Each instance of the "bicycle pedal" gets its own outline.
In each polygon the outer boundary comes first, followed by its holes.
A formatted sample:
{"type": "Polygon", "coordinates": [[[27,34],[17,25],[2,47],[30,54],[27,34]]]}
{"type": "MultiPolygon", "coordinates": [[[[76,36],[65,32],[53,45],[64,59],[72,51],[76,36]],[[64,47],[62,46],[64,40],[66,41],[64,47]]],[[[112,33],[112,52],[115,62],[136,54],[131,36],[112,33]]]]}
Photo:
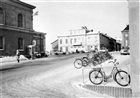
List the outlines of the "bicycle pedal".
{"type": "Polygon", "coordinates": [[[108,78],[104,79],[104,83],[105,82],[109,81],[106,79],[108,78]]]}
{"type": "Polygon", "coordinates": [[[104,80],[104,82],[107,82],[107,80],[104,80]]]}

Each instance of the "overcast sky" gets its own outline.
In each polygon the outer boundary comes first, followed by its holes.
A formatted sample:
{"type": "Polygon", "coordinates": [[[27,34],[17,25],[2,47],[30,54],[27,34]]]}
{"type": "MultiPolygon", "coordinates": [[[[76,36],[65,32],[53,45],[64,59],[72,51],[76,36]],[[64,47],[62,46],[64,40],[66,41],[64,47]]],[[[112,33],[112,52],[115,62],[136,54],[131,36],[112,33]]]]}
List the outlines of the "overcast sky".
{"type": "Polygon", "coordinates": [[[82,25],[83,26],[87,26],[88,29],[93,29],[94,32],[98,32],[99,31],[115,38],[116,37],[121,37],[121,32],[125,27],[128,23],[128,5],[127,0],[19,0],[35,6],[37,7],[34,10],[34,12],[39,11],[38,15],[33,17],[34,21],[33,19],[34,30],[37,31],[47,33],[46,39],[47,47],[48,48],[50,47],[50,43],[57,39],[57,36],[70,34],[69,33],[69,30],[76,29],[80,29],[82,25]]]}

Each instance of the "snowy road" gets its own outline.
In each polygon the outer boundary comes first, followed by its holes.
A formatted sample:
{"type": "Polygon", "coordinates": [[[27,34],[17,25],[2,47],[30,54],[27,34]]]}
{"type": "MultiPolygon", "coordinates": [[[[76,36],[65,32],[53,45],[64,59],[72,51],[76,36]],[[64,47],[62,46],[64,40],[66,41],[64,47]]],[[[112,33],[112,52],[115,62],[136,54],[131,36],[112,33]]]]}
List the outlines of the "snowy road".
{"type": "Polygon", "coordinates": [[[77,55],[69,55],[71,56],[58,57],[60,58],[49,60],[43,59],[37,60],[33,62],[28,62],[16,65],[16,66],[20,66],[18,68],[7,70],[0,72],[1,78],[2,76],[1,81],[0,90],[1,98],[94,98],[92,97],[99,98],[108,98],[108,96],[98,94],[85,89],[78,85],[81,84],[82,84],[82,71],[74,68],[73,63],[73,62],[78,56],[80,57],[81,55],[75,56],[77,55]]]}

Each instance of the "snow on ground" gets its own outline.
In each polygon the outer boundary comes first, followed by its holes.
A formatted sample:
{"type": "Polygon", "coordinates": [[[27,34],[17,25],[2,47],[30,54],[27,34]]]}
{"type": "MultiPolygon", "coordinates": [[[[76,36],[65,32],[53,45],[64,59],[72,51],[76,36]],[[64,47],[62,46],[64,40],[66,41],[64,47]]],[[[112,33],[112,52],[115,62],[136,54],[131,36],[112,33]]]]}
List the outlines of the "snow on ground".
{"type": "MultiPolygon", "coordinates": [[[[0,64],[1,62],[0,66],[1,65],[4,63],[10,62],[8,63],[17,61],[17,56],[6,56],[8,57],[4,57],[0,58],[0,64]]],[[[20,55],[20,59],[21,61],[25,60],[29,60],[23,55],[20,55]]]]}
{"type": "Polygon", "coordinates": [[[69,65],[62,68],[61,67],[54,70],[45,72],[38,75],[31,76],[27,76],[23,78],[17,80],[13,80],[6,82],[8,83],[3,83],[2,88],[4,92],[2,92],[2,98],[89,98],[93,97],[98,98],[98,97],[103,98],[108,98],[108,97],[95,93],[89,91],[82,88],[78,88],[78,86],[77,84],[82,82],[81,79],[81,70],[79,70],[75,69],[72,65],[69,65]]]}
{"type": "MultiPolygon", "coordinates": [[[[109,96],[98,94],[82,88],[79,86],[78,85],[82,83],[82,71],[74,68],[75,67],[71,64],[69,65],[63,66],[55,69],[40,73],[41,74],[35,74],[32,76],[28,75],[24,77],[17,79],[8,81],[4,83],[0,86],[1,90],[0,91],[2,95],[2,97],[0,98],[94,98],[92,97],[99,98],[109,98],[109,96]]],[[[115,58],[117,58],[120,63],[121,66],[124,66],[129,65],[129,56],[121,56],[122,58],[116,56],[115,58]]]]}

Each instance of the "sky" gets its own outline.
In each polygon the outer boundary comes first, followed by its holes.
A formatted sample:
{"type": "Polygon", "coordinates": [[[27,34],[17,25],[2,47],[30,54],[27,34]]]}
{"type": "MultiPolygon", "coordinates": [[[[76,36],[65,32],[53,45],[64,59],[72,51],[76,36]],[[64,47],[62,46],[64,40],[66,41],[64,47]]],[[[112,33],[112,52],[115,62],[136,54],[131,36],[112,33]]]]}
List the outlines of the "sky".
{"type": "Polygon", "coordinates": [[[127,0],[19,0],[37,7],[33,10],[35,12],[34,13],[38,11],[38,15],[35,15],[33,18],[33,29],[36,31],[47,33],[46,38],[46,49],[49,50],[51,49],[51,43],[57,39],[57,36],[67,35],[69,34],[69,30],[81,29],[82,26],[87,26],[88,29],[93,29],[93,32],[97,32],[99,31],[108,35],[114,38],[117,37],[121,37],[121,31],[125,28],[128,23],[128,4],[127,0]]]}

